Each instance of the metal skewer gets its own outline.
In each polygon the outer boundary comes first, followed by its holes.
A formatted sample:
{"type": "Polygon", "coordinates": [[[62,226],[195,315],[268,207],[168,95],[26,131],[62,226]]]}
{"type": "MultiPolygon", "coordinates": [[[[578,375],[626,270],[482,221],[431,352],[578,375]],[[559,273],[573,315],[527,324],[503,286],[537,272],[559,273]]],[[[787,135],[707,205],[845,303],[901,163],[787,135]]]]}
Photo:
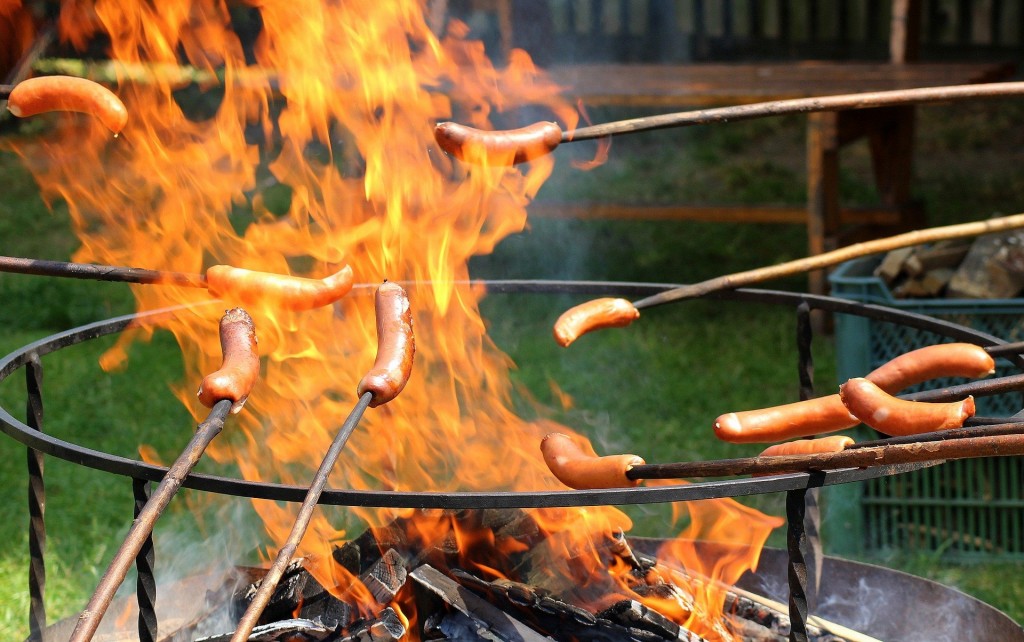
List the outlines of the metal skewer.
{"type": "Polygon", "coordinates": [[[199,425],[195,434],[185,449],[172,465],[136,519],[110,564],[90,600],[80,616],[68,642],[87,642],[92,639],[116,591],[123,581],[140,550],[154,528],[155,523],[214,438],[221,432],[232,405],[232,400],[221,400],[212,408],[205,421],[199,425]]]}
{"type": "Polygon", "coordinates": [[[16,257],[0,256],[0,272],[90,280],[136,283],[141,284],[165,284],[201,288],[208,287],[205,275],[170,271],[161,271],[130,267],[122,267],[35,259],[16,257]]]}

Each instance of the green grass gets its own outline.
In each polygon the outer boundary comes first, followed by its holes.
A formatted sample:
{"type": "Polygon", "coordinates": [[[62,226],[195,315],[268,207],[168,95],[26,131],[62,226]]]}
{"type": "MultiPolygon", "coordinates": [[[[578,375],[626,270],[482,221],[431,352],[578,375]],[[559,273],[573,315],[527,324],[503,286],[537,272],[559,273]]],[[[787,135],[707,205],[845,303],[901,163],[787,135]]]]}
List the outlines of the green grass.
{"type": "MultiPolygon", "coordinates": [[[[710,422],[721,411],[783,402],[796,397],[795,331],[792,312],[771,307],[691,302],[646,311],[642,322],[627,329],[587,335],[567,351],[555,347],[549,336],[552,320],[576,300],[568,296],[498,296],[487,298],[483,308],[495,341],[519,366],[513,372],[524,414],[537,411],[525,400],[530,395],[546,405],[546,413],[592,437],[608,451],[636,451],[654,462],[752,455],[759,447],[726,445],[711,437],[710,422]],[[551,384],[575,401],[571,408],[561,408],[551,384]]],[[[800,226],[728,225],[689,222],[531,220],[531,229],[504,241],[493,255],[477,258],[472,267],[476,276],[495,277],[690,282],[805,255],[805,232],[800,226]]],[[[800,118],[737,124],[617,138],[610,162],[594,172],[568,170],[564,155],[589,153],[583,146],[560,156],[560,165],[538,198],[589,197],[657,203],[677,201],[800,204],[804,199],[803,143],[800,118]]],[[[141,442],[174,454],[188,441],[191,418],[167,390],[181,378],[179,349],[166,334],[134,345],[125,372],[101,372],[96,361],[111,339],[101,339],[45,358],[46,431],[132,458],[141,442]]],[[[1024,209],[1024,178],[1016,170],[1014,159],[1023,142],[1019,123],[1024,110],[1005,102],[963,109],[932,107],[921,110],[917,180],[915,185],[935,223],[1024,209]]],[[[88,597],[131,520],[131,484],[59,460],[47,460],[48,616],[53,620],[75,614],[88,597]]],[[[126,286],[0,274],[0,355],[53,332],[132,310],[126,286]]],[[[25,450],[12,440],[0,437],[0,502],[7,508],[0,534],[0,639],[22,639],[28,631],[25,450]]],[[[51,212],[42,202],[18,159],[0,153],[0,254],[66,259],[76,246],[60,203],[51,212]]],[[[937,555],[888,556],[878,561],[963,588],[1024,622],[1022,563],[951,564],[937,555]]],[[[870,170],[862,145],[844,152],[843,195],[852,203],[870,203],[870,170]]],[[[217,520],[188,510],[195,501],[173,502],[167,528],[191,534],[191,542],[214,541],[217,520]]],[[[825,337],[815,340],[816,383],[822,391],[834,387],[834,348],[825,337]]],[[[631,508],[638,535],[666,536],[667,509],[631,508]]],[[[21,375],[0,386],[0,403],[17,415],[25,405],[21,375]]],[[[782,514],[778,495],[745,500],[773,514],[782,514]]],[[[247,519],[246,507],[231,503],[227,519],[247,519]]],[[[798,291],[806,286],[800,277],[771,285],[798,291]]],[[[594,114],[595,121],[610,120],[618,115],[594,114]]],[[[783,544],[781,531],[770,543],[783,544]]]]}

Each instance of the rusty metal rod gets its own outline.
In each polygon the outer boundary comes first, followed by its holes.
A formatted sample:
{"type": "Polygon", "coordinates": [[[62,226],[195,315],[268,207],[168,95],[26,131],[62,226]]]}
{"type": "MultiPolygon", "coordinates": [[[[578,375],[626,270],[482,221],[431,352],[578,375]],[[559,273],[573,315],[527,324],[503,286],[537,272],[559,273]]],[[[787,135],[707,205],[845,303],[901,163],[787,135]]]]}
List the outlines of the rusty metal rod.
{"type": "Polygon", "coordinates": [[[202,288],[208,287],[205,275],[167,271],[160,271],[130,267],[120,267],[80,263],[44,260],[16,257],[0,256],[0,272],[92,280],[135,283],[142,284],[163,284],[202,288]]]}
{"type": "Polygon", "coordinates": [[[259,618],[263,612],[294,554],[307,529],[320,496],[325,487],[332,469],[345,444],[357,425],[373,398],[373,392],[367,391],[361,395],[355,406],[335,437],[313,479],[306,496],[302,503],[288,538],[279,551],[274,562],[262,579],[256,593],[239,622],[235,631],[231,638],[231,642],[245,642],[249,637],[259,618]]]}
{"type": "Polygon", "coordinates": [[[90,600],[80,615],[68,642],[89,642],[95,633],[116,591],[123,581],[140,550],[154,527],[155,523],[214,438],[221,432],[232,405],[232,400],[221,400],[214,405],[207,417],[198,427],[192,439],[170,468],[142,510],[133,522],[132,526],[106,571],[90,600]]]}
{"type": "Polygon", "coordinates": [[[980,221],[917,230],[880,239],[858,243],[820,254],[778,264],[716,277],[708,280],[663,291],[632,303],[638,309],[648,308],[680,300],[696,298],[718,291],[735,289],[770,280],[799,274],[836,265],[860,257],[910,246],[957,238],[976,236],[1024,227],[1024,212],[1012,215],[980,221]]]}
{"type": "Polygon", "coordinates": [[[850,110],[983,98],[997,98],[1024,94],[1024,82],[999,82],[979,84],[894,90],[780,100],[642,117],[589,126],[562,132],[562,143],[662,129],[804,113],[850,110]]]}
{"type": "Polygon", "coordinates": [[[913,435],[906,435],[873,440],[860,442],[847,446],[845,450],[851,450],[893,445],[962,439],[986,436],[1024,434],[1024,421],[1015,423],[1011,422],[944,430],[913,435]]]}
{"type": "Polygon", "coordinates": [[[750,474],[774,474],[871,467],[875,466],[995,456],[1015,456],[1024,454],[1024,434],[1017,434],[974,437],[952,440],[878,446],[846,450],[833,453],[821,453],[801,455],[761,456],[711,461],[637,465],[626,471],[626,477],[632,480],[730,476],[750,474]]]}

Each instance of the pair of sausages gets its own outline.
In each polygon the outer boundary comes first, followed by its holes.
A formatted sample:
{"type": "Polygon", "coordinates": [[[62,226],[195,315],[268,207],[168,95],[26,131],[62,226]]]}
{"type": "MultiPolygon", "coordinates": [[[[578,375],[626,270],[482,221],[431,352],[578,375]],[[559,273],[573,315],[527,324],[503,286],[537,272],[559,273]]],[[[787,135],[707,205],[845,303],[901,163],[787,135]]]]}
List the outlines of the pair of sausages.
{"type": "MultiPolygon", "coordinates": [[[[871,422],[849,408],[839,393],[814,399],[762,409],[722,414],[714,422],[714,432],[720,439],[733,443],[757,443],[774,442],[832,432],[852,427],[863,421],[871,426],[871,422]]],[[[900,355],[868,374],[865,379],[875,385],[890,400],[906,403],[891,396],[910,386],[939,377],[958,377],[977,378],[991,374],[996,366],[993,359],[982,347],[965,343],[950,343],[929,346],[900,355]]],[[[916,404],[905,410],[892,412],[883,432],[900,429],[893,426],[895,416],[906,422],[911,416],[909,410],[923,411],[926,405],[934,406],[940,404],[916,404]]],[[[857,395],[864,385],[859,384],[847,389],[847,395],[857,395]],[[851,393],[855,387],[858,393],[851,393]]],[[[875,402],[884,399],[876,393],[870,398],[875,402]]],[[[922,432],[910,427],[901,429],[922,432]]]]}
{"type": "Polygon", "coordinates": [[[87,79],[69,76],[42,76],[29,79],[15,85],[9,96],[7,106],[10,112],[18,117],[28,117],[46,112],[59,111],[68,111],[84,113],[94,116],[117,136],[127,124],[128,114],[123,102],[106,87],[87,79]]]}
{"type": "MultiPolygon", "coordinates": [[[[357,385],[357,395],[372,394],[370,407],[377,407],[394,399],[404,388],[410,376],[415,352],[411,310],[405,290],[397,284],[385,282],[376,290],[375,305],[378,347],[374,365],[357,385]]],[[[259,375],[260,365],[257,340],[253,320],[241,307],[226,311],[220,322],[220,336],[223,358],[221,367],[202,380],[197,396],[202,404],[211,408],[221,399],[233,401],[231,412],[236,413],[241,410],[259,375]]]]}

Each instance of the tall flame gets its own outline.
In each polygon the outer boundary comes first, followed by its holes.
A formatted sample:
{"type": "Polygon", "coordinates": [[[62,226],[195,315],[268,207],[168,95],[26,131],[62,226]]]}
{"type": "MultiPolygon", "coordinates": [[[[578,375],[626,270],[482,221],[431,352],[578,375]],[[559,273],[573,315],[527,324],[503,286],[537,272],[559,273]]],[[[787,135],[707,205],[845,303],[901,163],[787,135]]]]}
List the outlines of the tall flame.
{"type": "MultiPolygon", "coordinates": [[[[439,36],[427,25],[424,0],[251,0],[246,4],[203,0],[85,0],[61,5],[60,37],[80,49],[106,37],[112,66],[87,68],[97,73],[112,70],[131,119],[117,140],[95,123],[76,116],[56,117],[47,136],[16,148],[35,172],[45,197],[66,201],[81,244],[74,261],[199,273],[214,264],[319,278],[348,263],[363,284],[394,280],[421,284],[409,287],[418,347],[412,379],[398,399],[368,413],[350,440],[329,484],[336,488],[418,490],[561,489],[540,458],[537,444],[552,427],[523,420],[512,413],[508,358],[489,339],[477,307],[484,292],[468,284],[467,261],[526,226],[526,208],[553,167],[551,158],[539,158],[524,169],[466,166],[439,152],[431,137],[436,122],[452,119],[477,127],[511,126],[524,106],[574,128],[577,113],[523,51],[514,51],[504,69],[494,68],[465,26],[453,20],[439,36]],[[255,39],[240,37],[242,22],[260,25],[255,39]]],[[[263,358],[262,375],[245,408],[208,454],[218,462],[234,462],[245,478],[305,485],[355,400],[356,384],[374,360],[376,335],[370,288],[362,288],[332,308],[293,312],[265,307],[253,310],[263,358]]],[[[184,355],[186,376],[175,392],[199,420],[195,389],[202,376],[220,365],[216,321],[222,305],[189,308],[161,324],[175,334],[184,355]]],[[[562,560],[585,558],[612,533],[631,526],[623,512],[610,507],[536,512],[562,560]]],[[[140,310],[205,300],[201,289],[135,286],[140,310]]],[[[322,516],[311,526],[300,551],[329,561],[328,548],[349,534],[322,516]]],[[[293,507],[254,501],[273,542],[284,541],[294,517],[293,507]]],[[[336,565],[320,564],[316,570],[325,585],[358,586],[336,565]]],[[[126,335],[102,360],[107,369],[121,366],[133,335],[126,335]]],[[[436,516],[418,522],[425,541],[452,527],[436,516]]],[[[382,525],[407,511],[357,511],[370,525],[382,525]]],[[[579,575],[564,562],[550,570],[579,575]]],[[[595,555],[587,573],[603,572],[595,555]]]]}

